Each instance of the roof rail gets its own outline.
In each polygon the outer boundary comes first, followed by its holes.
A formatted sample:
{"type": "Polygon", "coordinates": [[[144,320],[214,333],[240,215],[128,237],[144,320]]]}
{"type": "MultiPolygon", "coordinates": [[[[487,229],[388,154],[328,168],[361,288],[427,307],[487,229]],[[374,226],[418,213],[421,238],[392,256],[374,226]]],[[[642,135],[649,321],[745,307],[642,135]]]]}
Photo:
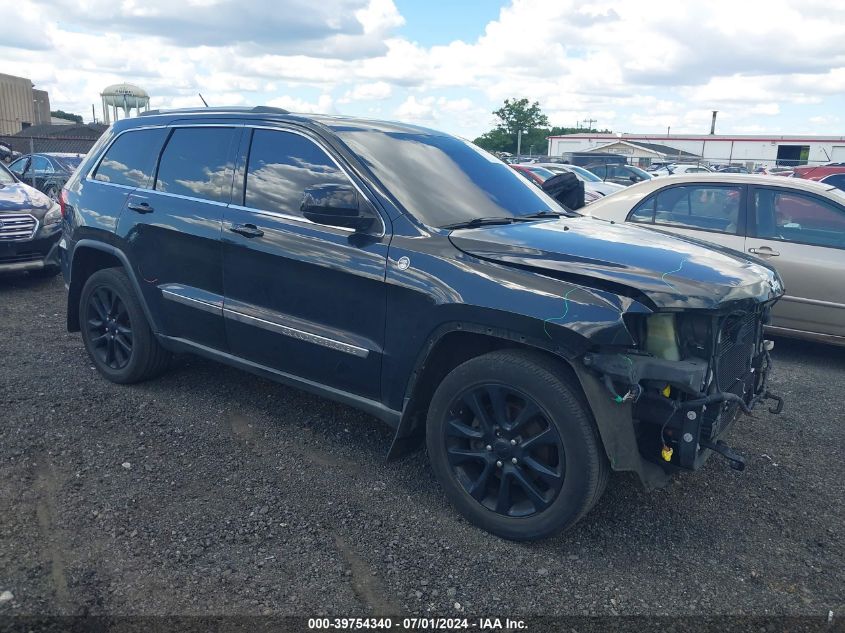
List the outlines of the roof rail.
{"type": "Polygon", "coordinates": [[[189,108],[167,109],[156,109],[147,111],[140,113],[140,116],[151,116],[163,114],[177,114],[200,113],[204,112],[209,113],[240,113],[249,112],[259,114],[291,114],[288,110],[281,108],[269,106],[257,106],[251,107],[233,106],[227,107],[201,107],[189,108]]]}

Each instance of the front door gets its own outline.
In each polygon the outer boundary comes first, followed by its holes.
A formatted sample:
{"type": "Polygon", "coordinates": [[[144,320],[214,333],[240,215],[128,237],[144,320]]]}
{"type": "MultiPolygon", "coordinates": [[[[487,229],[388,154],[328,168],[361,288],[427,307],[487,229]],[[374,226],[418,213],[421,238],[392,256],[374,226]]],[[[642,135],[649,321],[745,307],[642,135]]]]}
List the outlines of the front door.
{"type": "Polygon", "coordinates": [[[265,366],[366,397],[378,398],[386,304],[385,269],[389,235],[380,221],[369,234],[358,234],[346,229],[314,224],[303,217],[300,210],[305,188],[322,184],[356,184],[315,138],[290,130],[254,129],[245,141],[244,160],[236,181],[244,184],[240,205],[226,208],[223,228],[225,307],[224,311],[228,343],[231,353],[265,366]]]}
{"type": "Polygon", "coordinates": [[[747,250],[774,265],[784,280],[786,295],[774,306],[772,326],[796,330],[845,337],[845,217],[845,207],[822,197],[794,190],[770,188],[755,188],[752,196],[756,222],[746,240],[747,250]]]}
{"type": "Polygon", "coordinates": [[[745,244],[745,187],[739,185],[712,183],[678,185],[665,188],[639,205],[631,215],[629,219],[636,222],[653,223],[656,228],[714,243],[742,252],[745,244]]]}

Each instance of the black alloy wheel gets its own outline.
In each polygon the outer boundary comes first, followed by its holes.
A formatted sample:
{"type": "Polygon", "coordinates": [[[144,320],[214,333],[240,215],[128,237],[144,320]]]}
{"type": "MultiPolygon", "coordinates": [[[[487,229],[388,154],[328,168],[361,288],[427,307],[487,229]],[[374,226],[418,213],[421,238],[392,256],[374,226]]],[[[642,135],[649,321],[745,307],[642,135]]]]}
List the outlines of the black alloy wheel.
{"type": "Polygon", "coordinates": [[[593,507],[605,489],[610,471],[609,464],[590,409],[577,381],[565,366],[566,361],[536,350],[503,349],[472,358],[457,366],[442,379],[430,401],[426,423],[426,446],[432,469],[445,494],[459,512],[476,525],[504,538],[523,541],[544,538],[573,525],[593,507]]]}
{"type": "Polygon", "coordinates": [[[78,317],[84,345],[97,370],[107,379],[118,384],[130,384],[156,377],[165,371],[169,363],[170,353],[161,346],[149,324],[142,304],[131,281],[123,269],[115,267],[97,270],[85,281],[80,294],[78,308],[78,317]]]}
{"type": "Polygon", "coordinates": [[[560,492],[565,476],[565,451],[559,434],[549,417],[531,397],[511,387],[499,384],[485,384],[471,387],[454,400],[450,407],[445,436],[447,458],[455,476],[467,493],[489,510],[508,517],[527,517],[546,510],[560,492]]]}
{"type": "Polygon", "coordinates": [[[124,369],[130,362],[133,351],[133,335],[132,326],[126,305],[119,295],[111,288],[102,286],[95,289],[88,299],[86,325],[92,350],[103,365],[115,370],[124,369]]]}

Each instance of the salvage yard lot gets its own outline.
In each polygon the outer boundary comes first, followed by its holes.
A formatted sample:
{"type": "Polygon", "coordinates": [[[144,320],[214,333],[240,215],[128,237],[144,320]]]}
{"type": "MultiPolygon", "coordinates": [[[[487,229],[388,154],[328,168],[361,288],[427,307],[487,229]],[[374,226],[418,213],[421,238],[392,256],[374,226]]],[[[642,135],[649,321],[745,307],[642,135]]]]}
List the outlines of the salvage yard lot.
{"type": "Polygon", "coordinates": [[[774,416],[761,409],[753,418],[740,418],[730,443],[748,458],[748,470],[736,474],[722,459],[712,458],[701,472],[678,477],[665,489],[647,494],[629,474],[616,475],[596,509],[569,532],[533,545],[510,543],[470,526],[446,503],[421,452],[392,464],[384,460],[391,439],[390,430],[365,414],[195,357],[180,357],[164,378],[128,388],[107,382],[93,370],[78,335],[65,332],[63,282],[0,278],[0,589],[15,596],[0,606],[0,614],[182,614],[379,615],[698,614],[841,614],[845,606],[845,501],[844,422],[845,352],[840,348],[777,340],[772,388],[787,400],[783,415],[774,416]]]}

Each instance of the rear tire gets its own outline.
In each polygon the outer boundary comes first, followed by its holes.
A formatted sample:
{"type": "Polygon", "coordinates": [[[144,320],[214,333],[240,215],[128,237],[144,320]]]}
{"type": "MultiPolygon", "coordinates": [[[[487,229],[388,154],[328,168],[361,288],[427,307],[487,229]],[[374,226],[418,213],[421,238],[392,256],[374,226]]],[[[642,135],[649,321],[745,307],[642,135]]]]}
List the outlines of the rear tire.
{"type": "Polygon", "coordinates": [[[171,356],[159,343],[149,326],[141,305],[125,272],[120,268],[108,268],[96,272],[89,277],[81,292],[79,308],[79,321],[86,350],[98,371],[110,381],[122,384],[136,383],[156,377],[166,370],[171,356]]]}
{"type": "Polygon", "coordinates": [[[461,513],[474,524],[503,538],[522,541],[544,538],[573,525],[593,507],[603,493],[609,477],[609,466],[589,408],[557,361],[541,353],[524,350],[502,350],[471,359],[454,369],[439,385],[430,403],[426,432],[427,449],[433,470],[447,496],[461,513]]]}

